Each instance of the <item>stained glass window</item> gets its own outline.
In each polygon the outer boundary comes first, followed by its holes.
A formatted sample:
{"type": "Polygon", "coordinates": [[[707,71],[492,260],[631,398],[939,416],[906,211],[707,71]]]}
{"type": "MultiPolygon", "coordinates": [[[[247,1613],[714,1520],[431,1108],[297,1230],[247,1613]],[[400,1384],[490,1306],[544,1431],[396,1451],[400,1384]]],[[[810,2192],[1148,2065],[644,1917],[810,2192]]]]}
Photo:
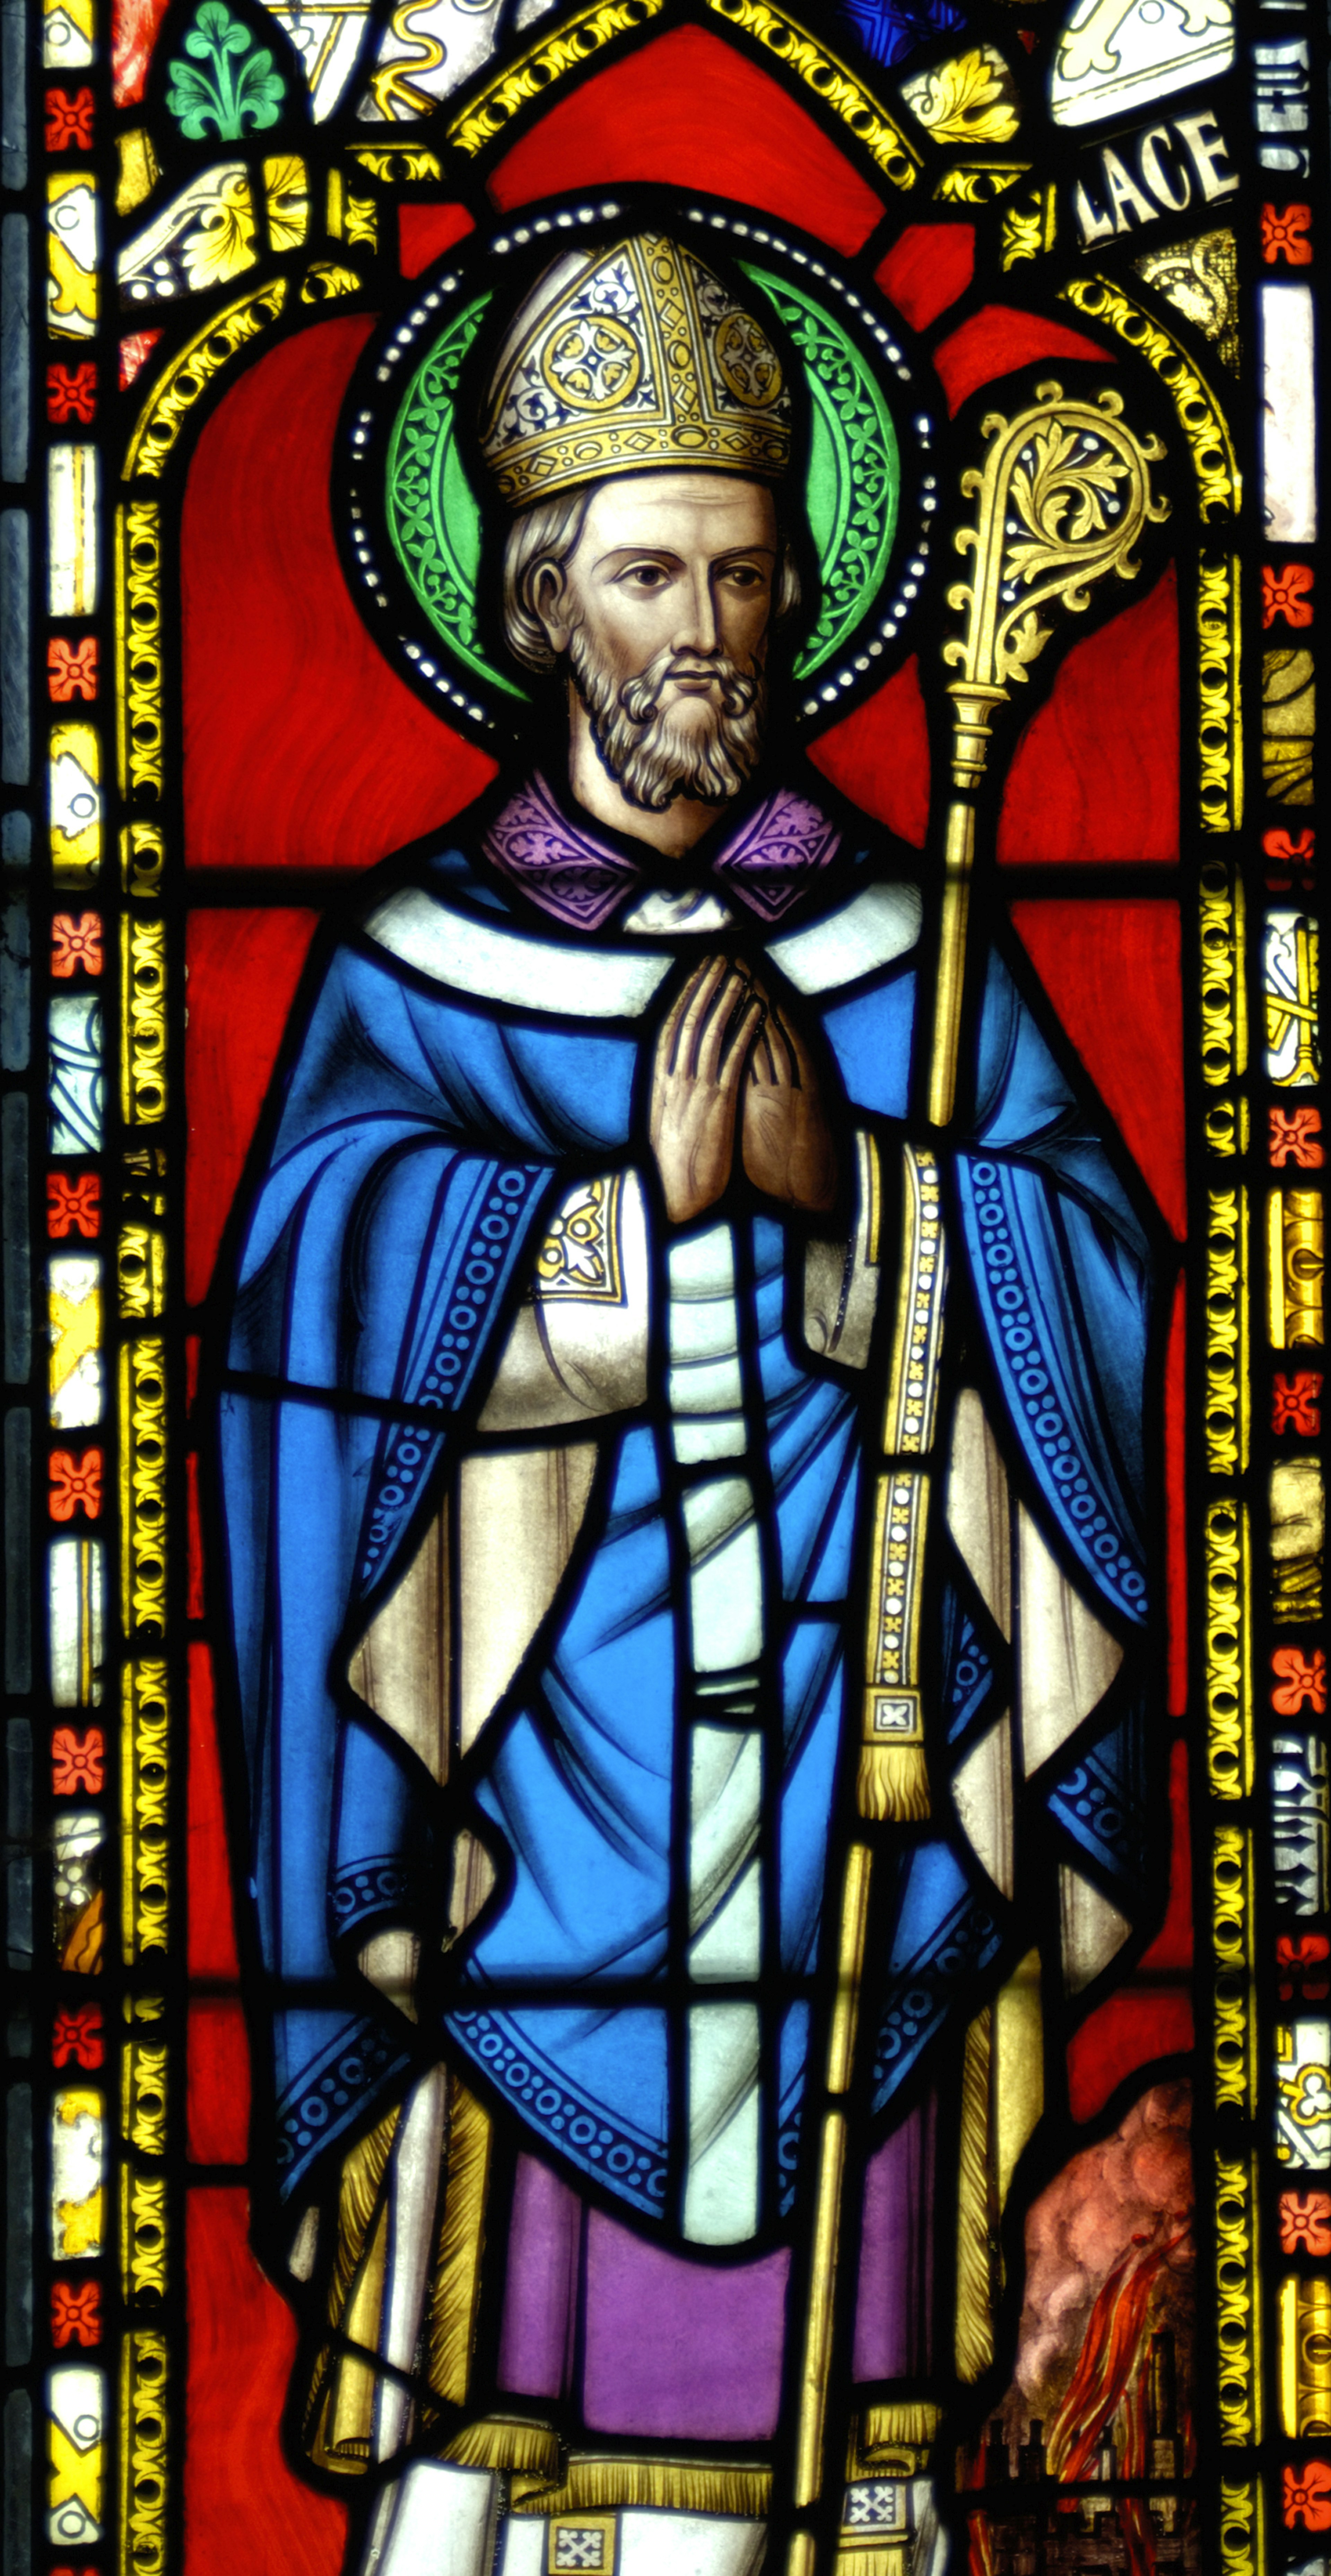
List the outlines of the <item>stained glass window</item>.
{"type": "Polygon", "coordinates": [[[1325,36],[1297,0],[19,0],[3,14],[0,617],[7,2009],[6,2576],[1011,2576],[1327,2576],[1331,2565],[1331,1994],[1324,1614],[1324,1241],[1316,758],[1325,36]]]}

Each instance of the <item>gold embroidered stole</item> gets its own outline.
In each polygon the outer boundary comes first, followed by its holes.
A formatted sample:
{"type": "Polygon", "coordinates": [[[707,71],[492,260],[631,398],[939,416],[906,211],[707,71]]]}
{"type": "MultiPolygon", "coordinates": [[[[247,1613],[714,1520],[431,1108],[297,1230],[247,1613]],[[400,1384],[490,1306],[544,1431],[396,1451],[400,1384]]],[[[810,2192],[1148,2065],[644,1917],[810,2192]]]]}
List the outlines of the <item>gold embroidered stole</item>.
{"type": "Polygon", "coordinates": [[[930,1814],[920,1675],[920,1614],[947,1267],[937,1158],[929,1148],[906,1145],[903,1149],[903,1203],[899,1286],[874,1501],[857,1805],[866,1820],[920,1821],[930,1814]]]}

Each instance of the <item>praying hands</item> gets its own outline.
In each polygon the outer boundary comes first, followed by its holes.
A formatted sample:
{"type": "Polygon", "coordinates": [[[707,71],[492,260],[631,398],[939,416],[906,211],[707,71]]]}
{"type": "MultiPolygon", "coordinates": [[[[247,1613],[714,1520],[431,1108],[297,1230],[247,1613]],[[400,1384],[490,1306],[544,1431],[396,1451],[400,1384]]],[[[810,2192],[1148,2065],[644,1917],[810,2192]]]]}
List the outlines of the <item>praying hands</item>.
{"type": "Polygon", "coordinates": [[[677,998],[661,1030],[655,1057],[649,1130],[670,1218],[674,1224],[688,1224],[722,1196],[733,1173],[737,1137],[745,1174],[756,1190],[786,1206],[824,1215],[835,1205],[838,1176],[835,1149],[813,1057],[797,1029],[747,966],[716,956],[700,964],[677,998]]]}

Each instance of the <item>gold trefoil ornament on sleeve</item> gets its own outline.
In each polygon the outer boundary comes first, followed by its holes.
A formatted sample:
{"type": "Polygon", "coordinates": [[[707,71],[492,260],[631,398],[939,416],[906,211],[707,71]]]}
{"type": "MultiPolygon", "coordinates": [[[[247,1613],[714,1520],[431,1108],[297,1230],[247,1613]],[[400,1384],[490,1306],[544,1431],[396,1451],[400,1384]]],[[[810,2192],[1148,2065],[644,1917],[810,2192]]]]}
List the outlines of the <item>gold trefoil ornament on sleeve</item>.
{"type": "Polygon", "coordinates": [[[971,579],[950,588],[948,606],[966,613],[964,632],[943,645],[943,660],[963,674],[947,686],[953,709],[952,798],[946,819],[942,912],[929,1094],[931,1123],[946,1127],[953,1111],[975,828],[974,794],[984,776],[995,709],[1006,704],[1050,639],[1056,614],[1086,610],[1092,587],[1111,574],[1131,582],[1140,569],[1132,551],[1146,527],[1167,517],[1170,504],[1152,493],[1149,467],[1165,454],[1158,438],[1139,439],[1122,418],[1122,397],[1106,388],[1090,399],[1066,398],[1057,382],[1038,386],[1035,403],[1011,419],[989,413],[980,430],[989,445],[984,465],[966,470],[961,490],[978,501],[975,524],[955,531],[955,547],[973,557],[971,579]]]}

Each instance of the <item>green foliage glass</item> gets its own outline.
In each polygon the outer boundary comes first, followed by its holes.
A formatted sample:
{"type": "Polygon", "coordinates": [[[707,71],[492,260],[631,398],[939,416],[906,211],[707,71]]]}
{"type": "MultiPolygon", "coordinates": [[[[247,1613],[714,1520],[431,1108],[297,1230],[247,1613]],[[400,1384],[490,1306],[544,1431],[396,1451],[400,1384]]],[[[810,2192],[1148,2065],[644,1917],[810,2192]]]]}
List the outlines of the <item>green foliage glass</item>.
{"type": "Polygon", "coordinates": [[[239,141],[247,132],[267,129],[279,122],[287,86],[270,53],[232,13],[223,0],[204,0],[183,40],[189,63],[176,56],[170,63],[165,105],[189,141],[202,140],[211,129],[221,141],[239,141]]]}

